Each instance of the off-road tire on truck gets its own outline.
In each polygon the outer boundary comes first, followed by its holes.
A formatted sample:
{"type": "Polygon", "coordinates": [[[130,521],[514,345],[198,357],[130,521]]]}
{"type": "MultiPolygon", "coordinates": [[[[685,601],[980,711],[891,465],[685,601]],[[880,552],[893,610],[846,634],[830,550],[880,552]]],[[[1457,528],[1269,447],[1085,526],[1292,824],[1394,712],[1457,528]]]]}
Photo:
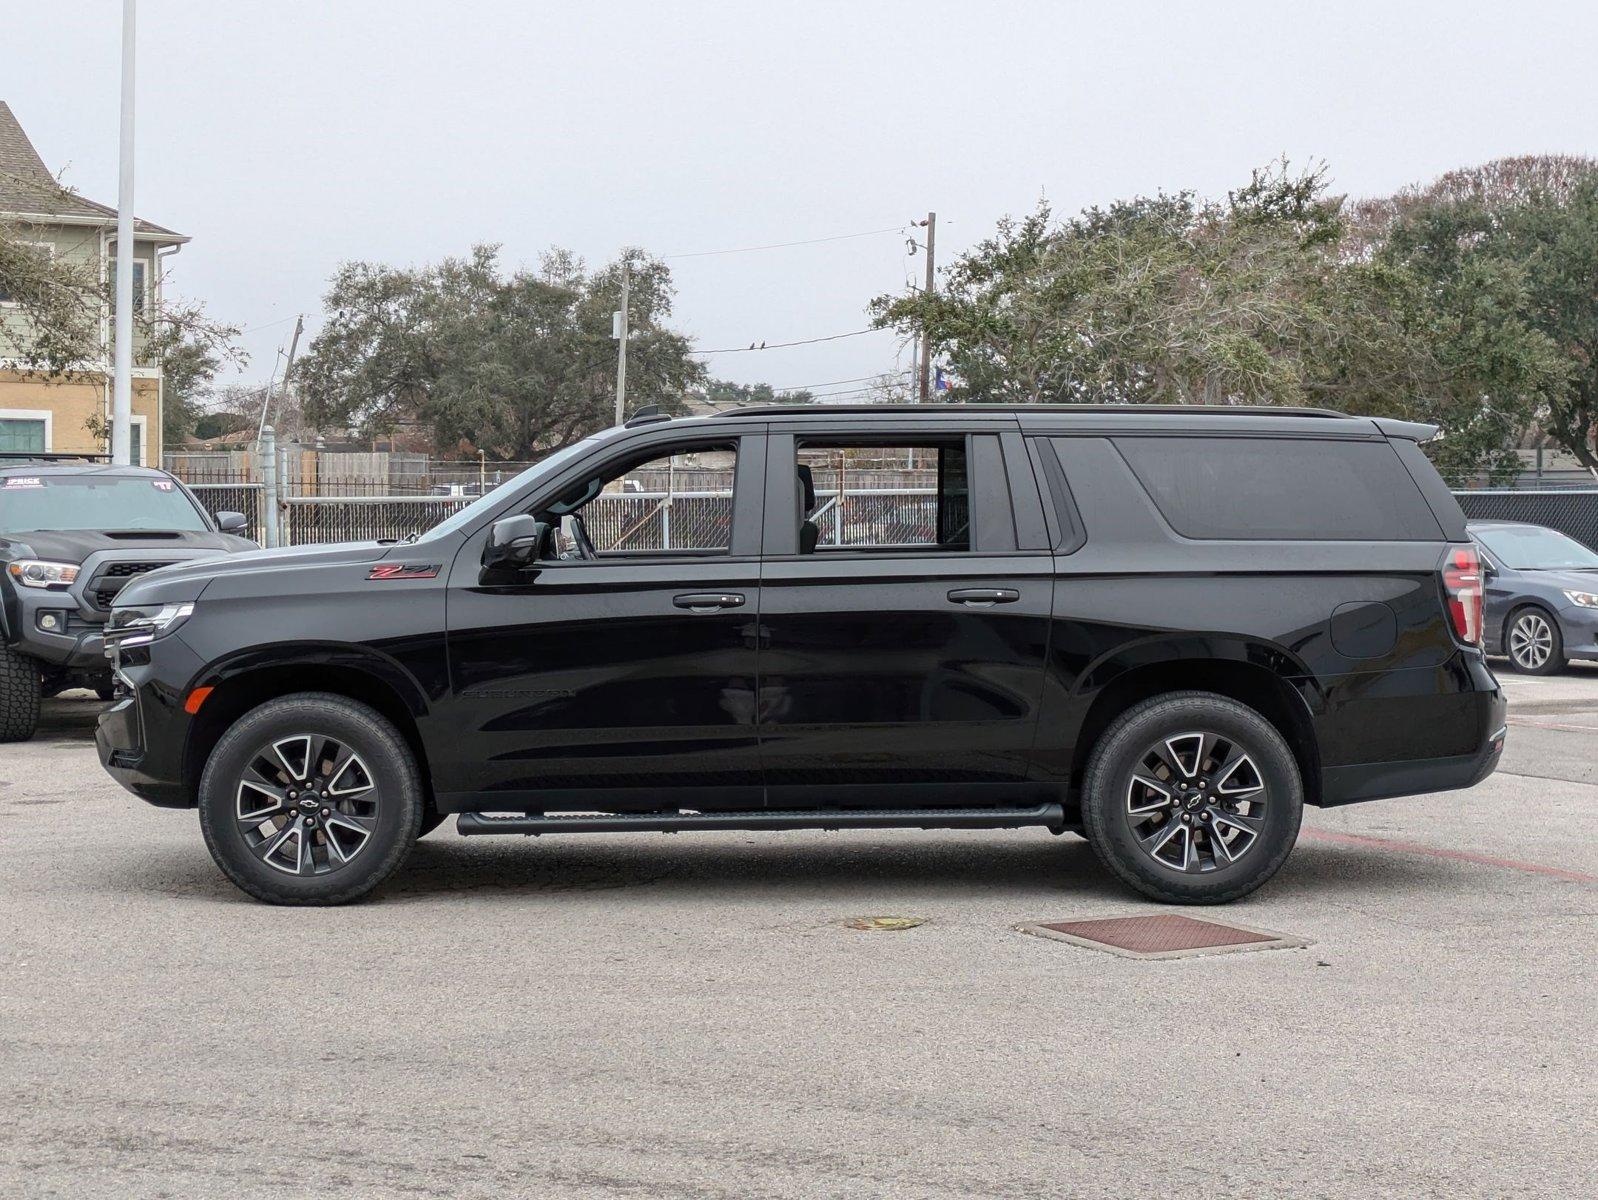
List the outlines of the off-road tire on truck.
{"type": "Polygon", "coordinates": [[[32,739],[40,718],[41,678],[36,660],[0,643],[0,742],[18,742],[32,739]]]}
{"type": "Polygon", "coordinates": [[[202,833],[215,862],[236,885],[259,900],[282,905],[338,905],[363,898],[391,875],[411,852],[424,818],[424,791],[414,758],[402,735],[375,710],[338,694],[307,692],[280,697],[258,706],[230,727],[212,750],[201,777],[198,804],[202,833]]]}

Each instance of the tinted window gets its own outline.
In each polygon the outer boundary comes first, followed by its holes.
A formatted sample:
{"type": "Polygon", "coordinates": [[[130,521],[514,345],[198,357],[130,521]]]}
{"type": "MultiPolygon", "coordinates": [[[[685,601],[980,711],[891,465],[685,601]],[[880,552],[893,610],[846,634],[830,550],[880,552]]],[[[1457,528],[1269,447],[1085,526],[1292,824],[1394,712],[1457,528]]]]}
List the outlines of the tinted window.
{"type": "MultiPolygon", "coordinates": [[[[1185,537],[1212,539],[1417,540],[1440,539],[1443,533],[1411,476],[1388,443],[1299,439],[1186,437],[1182,438],[1118,438],[1118,447],[1171,526],[1185,537]]],[[[1091,501],[1085,501],[1091,522],[1091,501]]]]}

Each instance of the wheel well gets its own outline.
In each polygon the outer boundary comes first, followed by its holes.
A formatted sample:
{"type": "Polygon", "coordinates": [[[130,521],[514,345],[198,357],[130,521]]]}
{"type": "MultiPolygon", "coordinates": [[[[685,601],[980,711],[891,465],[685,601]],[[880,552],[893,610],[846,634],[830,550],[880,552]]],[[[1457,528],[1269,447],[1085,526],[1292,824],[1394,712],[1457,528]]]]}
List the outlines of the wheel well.
{"type": "Polygon", "coordinates": [[[1264,668],[1247,663],[1218,659],[1176,661],[1137,667],[1118,676],[1100,692],[1091,705],[1076,740],[1071,770],[1070,801],[1080,804],[1080,786],[1091,751],[1113,720],[1128,709],[1155,696],[1175,691],[1204,691],[1231,698],[1257,711],[1277,729],[1293,753],[1302,778],[1305,803],[1320,803],[1320,775],[1318,746],[1309,713],[1303,701],[1281,678],[1264,668]]]}
{"type": "Polygon", "coordinates": [[[1555,629],[1559,630],[1557,617],[1547,605],[1535,599],[1528,599],[1518,602],[1504,617],[1500,635],[1500,645],[1507,655],[1508,633],[1513,620],[1527,609],[1536,609],[1545,615],[1553,625],[1555,629]]]}
{"type": "Polygon", "coordinates": [[[412,712],[392,686],[376,676],[354,668],[320,665],[285,665],[260,668],[232,678],[216,686],[201,708],[185,747],[183,781],[191,803],[197,802],[199,781],[211,751],[227,729],[253,708],[279,696],[307,692],[331,692],[368,705],[392,723],[405,739],[416,759],[429,811],[434,805],[431,775],[422,741],[412,712]]]}

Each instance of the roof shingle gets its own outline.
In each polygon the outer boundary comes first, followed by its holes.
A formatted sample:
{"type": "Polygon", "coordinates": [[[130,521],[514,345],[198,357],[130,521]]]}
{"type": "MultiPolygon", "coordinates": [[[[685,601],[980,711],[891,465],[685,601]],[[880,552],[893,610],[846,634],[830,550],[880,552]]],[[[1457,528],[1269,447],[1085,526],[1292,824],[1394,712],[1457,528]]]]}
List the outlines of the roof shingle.
{"type": "MultiPolygon", "coordinates": [[[[84,198],[63,187],[49,171],[6,102],[0,100],[0,214],[35,214],[89,219],[111,223],[116,219],[116,209],[84,198]]],[[[134,226],[138,233],[181,239],[174,231],[139,218],[134,226]]]]}

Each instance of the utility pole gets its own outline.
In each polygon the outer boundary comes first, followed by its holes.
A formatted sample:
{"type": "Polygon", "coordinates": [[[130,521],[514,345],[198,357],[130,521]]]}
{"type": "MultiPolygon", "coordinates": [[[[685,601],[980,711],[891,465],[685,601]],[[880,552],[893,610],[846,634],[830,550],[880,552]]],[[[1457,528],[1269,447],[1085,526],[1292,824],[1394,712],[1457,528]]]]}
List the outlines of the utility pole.
{"type": "MultiPolygon", "coordinates": [[[[926,254],[925,294],[929,296],[935,293],[935,236],[936,214],[930,211],[923,223],[926,230],[925,250],[926,254]]],[[[929,403],[931,379],[931,351],[929,339],[922,337],[919,342],[920,347],[919,378],[919,403],[929,403]]]]}
{"type": "Polygon", "coordinates": [[[114,357],[111,426],[112,463],[125,466],[131,462],[132,332],[134,239],[134,132],[136,0],[123,0],[120,135],[120,168],[117,225],[116,279],[114,305],[114,357]]]}
{"type": "Polygon", "coordinates": [[[630,260],[624,258],[623,267],[620,308],[613,316],[613,338],[619,341],[615,413],[615,424],[620,427],[625,421],[625,404],[627,349],[630,329],[629,321],[630,260]]]}
{"type": "MultiPolygon", "coordinates": [[[[303,331],[303,314],[296,317],[296,324],[293,331],[284,374],[283,387],[287,390],[296,354],[298,341],[303,331]]],[[[266,425],[273,396],[273,392],[276,375],[274,367],[274,373],[268,384],[267,392],[262,411],[258,433],[258,441],[266,425]]]]}

